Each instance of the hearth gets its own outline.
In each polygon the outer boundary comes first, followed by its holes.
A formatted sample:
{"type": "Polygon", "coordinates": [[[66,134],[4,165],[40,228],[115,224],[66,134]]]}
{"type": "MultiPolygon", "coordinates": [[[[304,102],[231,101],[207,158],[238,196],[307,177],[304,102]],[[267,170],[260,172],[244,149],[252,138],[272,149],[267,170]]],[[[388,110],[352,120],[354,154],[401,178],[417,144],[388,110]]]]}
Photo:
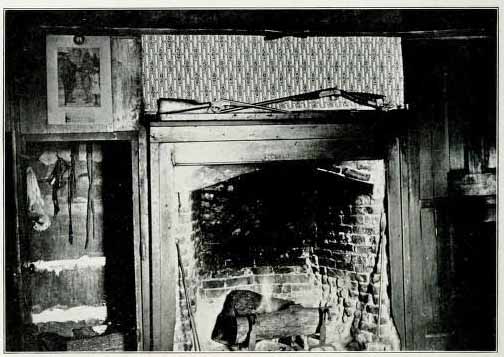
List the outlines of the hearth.
{"type": "Polygon", "coordinates": [[[226,350],[304,350],[308,351],[345,350],[398,350],[400,343],[392,318],[388,274],[385,190],[385,166],[383,150],[370,131],[377,122],[282,122],[208,121],[202,122],[178,121],[151,123],[151,188],[153,216],[152,266],[153,302],[153,331],[154,349],[219,351],[226,350]]]}

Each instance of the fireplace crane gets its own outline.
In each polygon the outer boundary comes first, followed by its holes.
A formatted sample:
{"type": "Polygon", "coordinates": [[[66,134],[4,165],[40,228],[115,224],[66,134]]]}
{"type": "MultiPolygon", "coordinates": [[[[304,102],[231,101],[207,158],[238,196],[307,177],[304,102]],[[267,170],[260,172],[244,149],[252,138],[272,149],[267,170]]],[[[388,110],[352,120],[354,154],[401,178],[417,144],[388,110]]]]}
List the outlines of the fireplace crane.
{"type": "Polygon", "coordinates": [[[190,99],[166,98],[160,98],[158,101],[158,114],[173,114],[201,110],[206,109],[213,113],[228,113],[241,110],[248,108],[260,109],[269,111],[285,113],[289,111],[267,106],[272,104],[276,104],[289,101],[302,101],[326,98],[336,99],[340,97],[351,101],[360,105],[367,106],[379,110],[386,110],[391,109],[390,104],[386,103],[384,95],[371,93],[347,91],[334,87],[274,99],[253,103],[248,103],[227,99],[211,102],[200,102],[190,99]]]}

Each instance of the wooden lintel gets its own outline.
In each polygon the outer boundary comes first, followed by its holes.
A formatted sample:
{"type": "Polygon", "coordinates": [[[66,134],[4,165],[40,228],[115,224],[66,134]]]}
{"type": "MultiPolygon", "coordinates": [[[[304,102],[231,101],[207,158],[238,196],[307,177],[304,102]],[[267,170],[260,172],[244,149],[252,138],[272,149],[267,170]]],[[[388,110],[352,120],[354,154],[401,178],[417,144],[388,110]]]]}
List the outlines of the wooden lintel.
{"type": "Polygon", "coordinates": [[[236,125],[202,126],[194,125],[188,126],[166,127],[152,127],[150,133],[151,142],[192,142],[215,141],[248,140],[275,140],[298,139],[319,139],[338,138],[345,139],[354,138],[358,140],[366,136],[369,136],[374,130],[376,123],[366,125],[362,123],[343,123],[339,124],[294,124],[252,125],[248,124],[236,125]]]}
{"type": "Polygon", "coordinates": [[[299,140],[273,140],[251,141],[204,142],[175,143],[172,159],[176,166],[182,165],[229,164],[241,164],[280,161],[315,160],[339,160],[352,158],[359,159],[371,159],[370,155],[379,156],[379,151],[375,147],[375,143],[368,139],[359,141],[354,140],[315,139],[299,140]]]}

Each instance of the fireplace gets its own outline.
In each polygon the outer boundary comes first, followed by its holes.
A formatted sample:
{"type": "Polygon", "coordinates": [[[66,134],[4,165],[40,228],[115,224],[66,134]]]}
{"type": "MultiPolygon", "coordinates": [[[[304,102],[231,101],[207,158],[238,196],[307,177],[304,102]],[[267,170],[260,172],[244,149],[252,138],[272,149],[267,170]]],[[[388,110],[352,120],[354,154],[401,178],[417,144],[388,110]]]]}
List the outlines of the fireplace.
{"type": "Polygon", "coordinates": [[[394,323],[390,297],[386,192],[386,150],[380,136],[384,113],[353,114],[348,112],[289,114],[180,115],[167,121],[152,122],[150,127],[152,232],[151,255],[153,350],[195,351],[258,350],[267,351],[295,350],[316,351],[359,350],[399,350],[400,342],[394,323]]]}

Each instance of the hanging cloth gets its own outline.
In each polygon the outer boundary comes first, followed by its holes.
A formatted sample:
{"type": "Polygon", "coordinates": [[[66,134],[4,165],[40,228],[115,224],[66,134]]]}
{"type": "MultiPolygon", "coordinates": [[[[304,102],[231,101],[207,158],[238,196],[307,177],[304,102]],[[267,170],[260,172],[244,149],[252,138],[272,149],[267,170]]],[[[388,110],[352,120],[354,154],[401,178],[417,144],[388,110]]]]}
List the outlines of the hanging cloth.
{"type": "Polygon", "coordinates": [[[52,199],[54,207],[54,216],[56,216],[60,210],[58,198],[58,191],[65,186],[66,183],[64,179],[64,174],[69,170],[69,164],[65,160],[58,156],[53,170],[49,178],[49,182],[52,187],[52,199]]]}
{"type": "Polygon", "coordinates": [[[32,168],[28,167],[26,171],[28,210],[28,217],[33,220],[33,229],[39,232],[43,231],[49,228],[51,224],[51,220],[44,210],[44,201],[41,194],[37,178],[32,168]]]}

